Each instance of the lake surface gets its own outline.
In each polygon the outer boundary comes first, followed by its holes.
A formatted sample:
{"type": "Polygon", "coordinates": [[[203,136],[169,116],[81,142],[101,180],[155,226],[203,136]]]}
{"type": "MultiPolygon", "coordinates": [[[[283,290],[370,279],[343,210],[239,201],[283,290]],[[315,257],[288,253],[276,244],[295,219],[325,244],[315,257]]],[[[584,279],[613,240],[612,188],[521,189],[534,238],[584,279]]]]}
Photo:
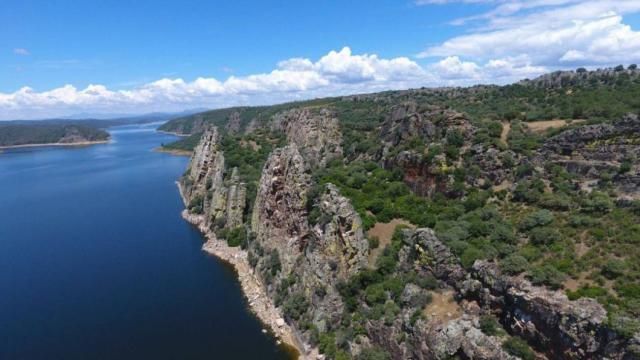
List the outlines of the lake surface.
{"type": "Polygon", "coordinates": [[[111,128],[113,143],[80,148],[27,148],[8,150],[0,154],[0,359],[284,359],[289,358],[271,336],[262,333],[262,325],[248,310],[235,274],[227,265],[201,251],[203,239],[199,232],[180,217],[182,206],[175,182],[187,167],[188,159],[150,151],[155,147],[174,140],[174,136],[156,133],[152,125],[111,128]]]}

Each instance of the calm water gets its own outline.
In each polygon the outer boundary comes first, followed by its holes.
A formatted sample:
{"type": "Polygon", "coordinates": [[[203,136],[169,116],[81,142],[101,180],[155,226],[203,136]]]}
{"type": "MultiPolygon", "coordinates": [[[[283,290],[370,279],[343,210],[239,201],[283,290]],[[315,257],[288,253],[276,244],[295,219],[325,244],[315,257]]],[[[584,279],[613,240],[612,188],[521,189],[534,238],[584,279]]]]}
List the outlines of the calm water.
{"type": "Polygon", "coordinates": [[[276,346],[274,340],[261,332],[262,326],[248,311],[235,275],[229,267],[201,251],[202,236],[179,216],[182,206],[174,181],[185,171],[189,159],[152,152],[151,148],[173,140],[173,136],[155,133],[149,125],[112,128],[113,143],[81,148],[38,148],[10,150],[0,154],[0,359],[287,359],[285,352],[276,346]]]}

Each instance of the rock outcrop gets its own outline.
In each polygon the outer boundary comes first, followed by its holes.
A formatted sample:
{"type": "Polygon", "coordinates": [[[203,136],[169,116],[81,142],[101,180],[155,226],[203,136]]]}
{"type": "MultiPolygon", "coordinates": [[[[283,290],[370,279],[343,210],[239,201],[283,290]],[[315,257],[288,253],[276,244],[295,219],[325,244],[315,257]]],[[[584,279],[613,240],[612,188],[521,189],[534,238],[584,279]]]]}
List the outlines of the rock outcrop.
{"type": "Polygon", "coordinates": [[[337,290],[338,283],[347,280],[367,266],[367,258],[369,251],[368,242],[364,235],[361,219],[347,198],[341,195],[339,191],[335,186],[328,184],[318,201],[321,222],[314,226],[312,235],[304,253],[304,260],[302,264],[302,285],[312,305],[310,309],[312,321],[318,329],[326,329],[327,323],[331,323],[339,319],[343,312],[343,305],[341,297],[337,290]]]}
{"type": "Polygon", "coordinates": [[[225,176],[226,172],[224,155],[219,146],[219,133],[216,127],[206,130],[194,151],[188,172],[181,181],[184,196],[193,212],[204,215],[205,226],[209,228],[235,228],[243,225],[244,212],[246,205],[246,185],[240,181],[237,170],[233,169],[229,178],[225,183],[225,176]]]}
{"type": "MultiPolygon", "coordinates": [[[[575,359],[594,358],[625,359],[632,354],[627,353],[628,340],[618,335],[608,326],[606,310],[594,299],[583,298],[573,301],[569,300],[564,293],[533,285],[528,280],[502,275],[496,263],[481,261],[476,261],[471,272],[467,272],[459,265],[457,260],[430,229],[420,229],[409,235],[408,243],[417,248],[420,266],[438,278],[457,289],[460,299],[477,302],[485,311],[495,313],[504,327],[512,334],[524,338],[539,351],[554,359],[575,359]]],[[[447,343],[463,343],[462,339],[448,337],[449,331],[439,335],[447,343]]]]}
{"type": "Polygon", "coordinates": [[[342,150],[341,146],[342,138],[338,121],[336,117],[327,109],[318,110],[306,108],[299,108],[286,111],[276,114],[272,120],[272,129],[284,132],[286,134],[288,143],[296,144],[300,152],[304,157],[310,167],[323,166],[332,159],[342,155],[342,150]]]}
{"type": "Polygon", "coordinates": [[[599,180],[603,174],[610,174],[614,175],[612,180],[621,196],[640,199],[640,169],[635,159],[640,159],[640,120],[637,115],[630,114],[617,121],[610,124],[587,125],[567,130],[547,140],[540,152],[540,156],[535,159],[539,166],[549,161],[561,166],[585,181],[599,180]],[[624,172],[618,171],[625,162],[630,167],[624,172]]]}
{"type": "Polygon", "coordinates": [[[309,240],[311,235],[306,217],[307,213],[307,194],[311,186],[311,178],[308,172],[303,157],[294,143],[283,148],[277,149],[270,155],[264,167],[258,189],[252,217],[252,229],[256,236],[256,240],[265,250],[277,250],[285,273],[290,273],[309,240]]]}

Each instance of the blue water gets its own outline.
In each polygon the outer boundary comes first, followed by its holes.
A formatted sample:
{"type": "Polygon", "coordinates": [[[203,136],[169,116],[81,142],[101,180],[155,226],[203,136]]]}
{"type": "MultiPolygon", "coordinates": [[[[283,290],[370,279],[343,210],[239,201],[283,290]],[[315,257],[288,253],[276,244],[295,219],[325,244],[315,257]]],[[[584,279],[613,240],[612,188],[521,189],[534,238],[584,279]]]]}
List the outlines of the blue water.
{"type": "Polygon", "coordinates": [[[152,125],[111,128],[113,143],[88,147],[12,149],[0,154],[0,359],[287,359],[286,351],[276,346],[274,338],[261,333],[262,325],[248,311],[234,272],[225,264],[201,252],[202,236],[180,217],[182,206],[175,183],[186,168],[188,159],[150,151],[156,146],[175,140],[172,136],[155,132],[152,125]]]}

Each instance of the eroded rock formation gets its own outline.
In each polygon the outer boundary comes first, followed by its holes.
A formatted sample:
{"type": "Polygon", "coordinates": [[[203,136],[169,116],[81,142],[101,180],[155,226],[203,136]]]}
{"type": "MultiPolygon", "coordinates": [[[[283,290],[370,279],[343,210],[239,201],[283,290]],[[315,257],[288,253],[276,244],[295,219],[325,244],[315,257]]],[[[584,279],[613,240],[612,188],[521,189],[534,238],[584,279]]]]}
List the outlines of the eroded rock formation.
{"type": "Polygon", "coordinates": [[[306,108],[299,108],[286,111],[276,114],[272,120],[272,129],[281,131],[285,133],[289,143],[296,144],[300,152],[304,157],[310,167],[323,166],[332,159],[341,155],[342,151],[341,144],[342,138],[337,118],[327,109],[323,109],[319,110],[306,108]]]}

